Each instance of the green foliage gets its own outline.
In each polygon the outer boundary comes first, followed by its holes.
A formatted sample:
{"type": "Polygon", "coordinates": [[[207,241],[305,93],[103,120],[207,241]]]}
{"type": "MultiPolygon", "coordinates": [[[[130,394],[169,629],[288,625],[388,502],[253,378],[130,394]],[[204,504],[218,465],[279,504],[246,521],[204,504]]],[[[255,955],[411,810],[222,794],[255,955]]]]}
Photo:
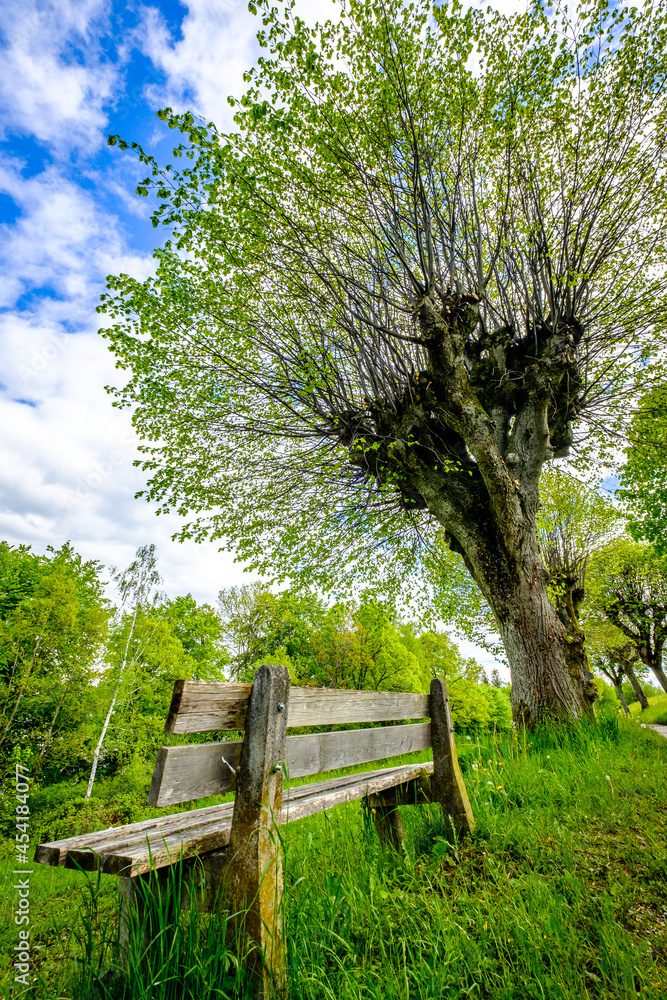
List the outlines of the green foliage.
{"type": "Polygon", "coordinates": [[[540,508],[536,519],[543,558],[548,571],[552,598],[557,606],[563,606],[568,602],[575,620],[585,591],[587,567],[592,554],[607,544],[622,531],[623,520],[619,511],[607,497],[558,466],[551,465],[544,470],[540,480],[540,508]]]}
{"type": "Polygon", "coordinates": [[[14,549],[3,541],[0,546],[0,745],[6,758],[18,743],[28,755],[34,776],[40,771],[46,776],[66,774],[78,763],[82,749],[77,734],[96,699],[90,687],[107,632],[109,607],[103,595],[100,564],[93,561],[84,562],[67,543],[57,550],[49,548],[47,556],[35,556],[26,545],[14,549]]]}
{"type": "Polygon", "coordinates": [[[431,590],[430,598],[438,618],[464,638],[484,648],[503,663],[507,658],[499,636],[493,612],[466,567],[462,557],[450,549],[445,533],[439,531],[424,558],[424,574],[431,590]]]}
{"type": "Polygon", "coordinates": [[[591,430],[605,444],[600,428],[625,423],[628,400],[663,341],[665,233],[664,142],[665,12],[661,4],[636,8],[595,0],[578,4],[576,13],[532,4],[527,12],[509,17],[461,5],[389,0],[382,4],[350,2],[343,17],[313,30],[294,13],[293,5],[252,4],[262,15],[261,60],[245,77],[250,89],[234,106],[235,129],[229,134],[167,108],[157,115],[179,138],[174,165],[163,166],[132,142],[149,174],[136,190],[155,196],[154,223],[169,226],[169,242],[156,252],[157,274],[143,282],[124,274],[110,278],[100,309],[111,321],[104,334],[129,379],[117,393],[119,404],[133,407],[135,425],[144,442],[149,498],[188,519],[182,537],[221,539],[261,572],[344,589],[353,570],[366,579],[399,578],[420,565],[422,543],[447,505],[461,511],[460,538],[476,510],[495,511],[500,493],[489,508],[490,468],[502,468],[497,449],[487,466],[471,457],[460,437],[474,416],[504,410],[510,427],[521,395],[538,380],[540,399],[565,396],[546,411],[555,450],[567,451],[572,438],[570,422],[590,400],[605,412],[591,430]],[[431,309],[443,323],[449,296],[462,296],[477,318],[447,342],[468,344],[455,364],[486,390],[470,390],[465,419],[448,396],[424,403],[418,393],[430,338],[416,322],[431,309]],[[525,328],[540,334],[554,322],[564,339],[542,357],[525,337],[530,360],[517,376],[515,359],[525,328]],[[415,465],[441,486],[443,499],[427,514],[415,465]],[[507,360],[494,361],[495,344],[486,335],[502,338],[507,360]],[[388,435],[376,415],[400,414],[388,435]],[[551,373],[557,357],[572,366],[551,373]],[[401,415],[405,397],[418,404],[401,415]],[[545,297],[540,280],[551,277],[545,297]]]}
{"type": "Polygon", "coordinates": [[[324,620],[325,607],[314,595],[290,590],[273,593],[264,585],[259,582],[221,590],[218,599],[218,611],[221,624],[221,635],[230,656],[229,668],[232,676],[244,681],[252,676],[253,668],[261,661],[272,662],[265,657],[274,655],[277,649],[284,649],[298,675],[308,677],[313,668],[312,636],[324,620]]]}
{"type": "MultiPolygon", "coordinates": [[[[101,771],[111,773],[125,769],[135,759],[144,767],[164,741],[164,723],[170,704],[174,680],[181,678],[191,678],[207,661],[195,658],[187,653],[177,633],[178,623],[169,620],[163,613],[162,605],[133,608],[117,618],[111,629],[106,651],[106,668],[99,679],[98,690],[104,706],[108,705],[115,696],[114,710],[104,742],[100,763],[101,771]]],[[[92,741],[100,727],[99,711],[88,731],[92,741]]],[[[214,648],[213,664],[217,663],[218,651],[214,648]]]]}
{"type": "Polygon", "coordinates": [[[616,714],[621,710],[621,704],[617,692],[614,687],[606,683],[601,678],[596,677],[595,682],[598,692],[598,701],[596,705],[598,712],[603,716],[608,717],[616,714]]]}
{"type": "Polygon", "coordinates": [[[467,733],[476,733],[488,729],[496,730],[500,732],[510,730],[512,722],[512,715],[509,695],[506,690],[488,685],[481,685],[469,680],[464,679],[449,686],[452,717],[457,731],[467,733]]]}
{"type": "Polygon", "coordinates": [[[367,594],[358,601],[338,602],[328,607],[312,594],[288,590],[274,594],[260,583],[220,591],[219,602],[223,637],[231,654],[231,671],[235,678],[249,680],[259,662],[282,663],[290,669],[293,683],[321,686],[376,690],[427,691],[432,677],[478,677],[482,670],[475,663],[466,663],[447,635],[430,631],[418,632],[414,625],[401,620],[393,605],[367,594]]]}
{"type": "Polygon", "coordinates": [[[160,607],[160,616],[170,627],[183,648],[184,655],[191,661],[190,674],[195,680],[224,680],[224,670],[230,658],[222,642],[222,629],[220,619],[215,610],[208,604],[199,605],[189,594],[164,603],[160,607]]]}
{"type": "Polygon", "coordinates": [[[593,636],[596,628],[610,645],[621,645],[622,641],[631,643],[644,662],[655,671],[661,669],[662,651],[667,635],[667,558],[661,556],[650,546],[640,545],[622,537],[595,554],[591,563],[588,586],[593,636]]]}

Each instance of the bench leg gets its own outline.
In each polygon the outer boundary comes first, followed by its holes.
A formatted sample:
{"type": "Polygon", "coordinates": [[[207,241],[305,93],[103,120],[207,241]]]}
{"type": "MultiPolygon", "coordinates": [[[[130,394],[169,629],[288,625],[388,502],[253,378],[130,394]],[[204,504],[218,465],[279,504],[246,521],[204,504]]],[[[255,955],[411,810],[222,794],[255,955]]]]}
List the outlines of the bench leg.
{"type": "Polygon", "coordinates": [[[282,809],[283,766],[286,759],[286,727],[289,697],[289,673],[285,667],[261,665],[256,672],[248,705],[245,731],[237,780],[233,819],[228,853],[229,861],[225,877],[229,903],[237,911],[242,932],[258,946],[252,970],[256,978],[259,996],[265,996],[285,984],[285,958],[282,919],[283,874],[278,825],[282,809]]]}
{"type": "Polygon", "coordinates": [[[405,839],[405,832],[401,816],[396,805],[383,803],[381,796],[374,796],[375,804],[371,802],[373,817],[376,831],[380,842],[383,847],[399,850],[405,839]]]}
{"type": "Polygon", "coordinates": [[[183,863],[184,873],[181,894],[181,909],[188,910],[193,906],[202,913],[216,913],[224,902],[223,897],[226,872],[229,860],[228,850],[226,847],[219,850],[208,852],[193,859],[189,859],[183,863]]]}
{"type": "Polygon", "coordinates": [[[128,950],[130,938],[130,929],[134,919],[142,920],[142,905],[137,893],[135,879],[120,875],[119,880],[119,894],[120,908],[119,919],[120,923],[119,930],[119,961],[122,968],[126,970],[129,960],[128,950]]]}
{"type": "Polygon", "coordinates": [[[141,951],[150,944],[145,909],[145,895],[147,891],[159,898],[163,906],[169,898],[170,890],[169,879],[173,877],[169,868],[165,867],[137,876],[119,876],[120,923],[119,932],[119,961],[122,969],[127,969],[131,956],[130,943],[134,928],[141,927],[141,951]]]}
{"type": "Polygon", "coordinates": [[[371,809],[376,830],[380,841],[383,846],[399,850],[406,837],[402,820],[398,809],[398,805],[418,805],[432,802],[430,777],[425,770],[419,777],[381,792],[372,794],[368,798],[368,805],[371,809]]]}

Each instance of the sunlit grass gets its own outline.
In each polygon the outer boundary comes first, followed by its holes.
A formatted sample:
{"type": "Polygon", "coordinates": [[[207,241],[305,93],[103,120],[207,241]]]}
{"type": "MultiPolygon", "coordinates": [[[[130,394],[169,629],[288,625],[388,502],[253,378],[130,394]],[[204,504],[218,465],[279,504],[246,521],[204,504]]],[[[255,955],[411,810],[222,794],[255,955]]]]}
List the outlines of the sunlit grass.
{"type": "MultiPolygon", "coordinates": [[[[634,722],[613,718],[600,724],[502,738],[459,739],[463,766],[477,823],[474,837],[457,844],[436,806],[402,809],[409,840],[399,855],[380,849],[370,815],[356,802],[285,827],[285,914],[291,997],[429,1000],[471,997],[561,1000],[644,997],[656,1000],[667,995],[665,924],[667,917],[667,741],[634,722]]],[[[74,873],[44,869],[35,874],[35,937],[43,949],[34,969],[44,978],[30,994],[36,998],[68,997],[72,1000],[247,996],[238,945],[228,940],[224,917],[185,912],[178,921],[157,905],[148,933],[158,944],[146,953],[143,933],[137,937],[131,975],[123,979],[113,973],[117,919],[115,880],[105,877],[87,889],[74,873]]],[[[10,945],[12,930],[8,926],[2,944],[10,945]]]]}
{"type": "Polygon", "coordinates": [[[637,702],[630,704],[629,708],[631,716],[638,718],[639,721],[647,725],[654,724],[660,724],[667,725],[667,695],[662,694],[648,698],[649,706],[646,710],[642,711],[639,703],[637,702]]]}

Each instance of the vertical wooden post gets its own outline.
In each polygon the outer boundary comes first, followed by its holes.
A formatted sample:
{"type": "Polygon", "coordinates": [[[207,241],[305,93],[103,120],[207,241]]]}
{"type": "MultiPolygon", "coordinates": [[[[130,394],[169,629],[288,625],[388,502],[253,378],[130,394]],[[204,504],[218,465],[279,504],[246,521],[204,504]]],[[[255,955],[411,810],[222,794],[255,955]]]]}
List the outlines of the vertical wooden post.
{"type": "Polygon", "coordinates": [[[142,909],[136,889],[136,883],[133,878],[121,875],[118,883],[120,908],[119,921],[119,961],[122,969],[126,969],[129,964],[130,957],[128,953],[130,937],[131,922],[135,919],[142,920],[142,909]]]}
{"type": "Polygon", "coordinates": [[[284,983],[285,961],[282,925],[282,861],[278,832],[282,808],[283,769],[286,759],[286,728],[289,705],[290,677],[284,666],[261,665],[255,675],[248,705],[238,776],[229,848],[229,862],[225,879],[229,902],[240,911],[244,911],[244,932],[264,953],[264,964],[256,954],[254,971],[257,976],[260,996],[268,994],[273,987],[281,987],[284,983]]]}
{"type": "Polygon", "coordinates": [[[380,794],[372,798],[371,805],[376,832],[383,847],[388,847],[398,851],[405,839],[405,832],[402,820],[396,802],[386,802],[380,794]]]}
{"type": "Polygon", "coordinates": [[[445,679],[435,679],[431,681],[430,694],[430,707],[434,770],[431,782],[432,800],[440,802],[446,820],[450,820],[459,834],[463,835],[472,831],[475,824],[467,792],[458,762],[452,723],[447,686],[445,679]]]}

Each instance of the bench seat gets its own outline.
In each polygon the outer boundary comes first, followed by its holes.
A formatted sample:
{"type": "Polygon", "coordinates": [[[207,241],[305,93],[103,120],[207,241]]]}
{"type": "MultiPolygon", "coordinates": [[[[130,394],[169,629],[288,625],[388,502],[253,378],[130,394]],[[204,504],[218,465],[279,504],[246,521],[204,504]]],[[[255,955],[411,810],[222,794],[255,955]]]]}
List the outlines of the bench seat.
{"type": "MultiPolygon", "coordinates": [[[[94,871],[100,868],[103,873],[133,877],[173,863],[181,856],[185,859],[226,847],[230,839],[234,801],[157,818],[38,845],[34,859],[43,864],[94,871]]],[[[396,787],[415,783],[414,798],[419,780],[433,773],[433,762],[386,768],[283,789],[282,824],[295,821],[351,801],[380,794],[396,787]]]]}

